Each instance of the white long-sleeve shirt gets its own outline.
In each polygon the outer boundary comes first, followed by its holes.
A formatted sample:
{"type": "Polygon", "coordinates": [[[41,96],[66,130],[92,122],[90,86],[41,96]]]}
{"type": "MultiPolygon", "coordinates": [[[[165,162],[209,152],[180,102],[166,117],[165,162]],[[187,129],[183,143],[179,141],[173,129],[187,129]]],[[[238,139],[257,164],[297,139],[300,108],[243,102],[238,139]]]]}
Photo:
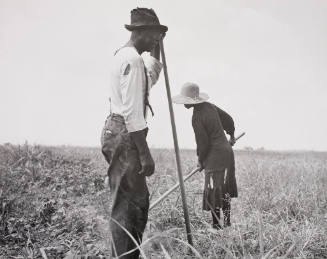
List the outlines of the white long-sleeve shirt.
{"type": "Polygon", "coordinates": [[[149,55],[147,62],[144,62],[142,56],[138,54],[138,53],[134,47],[123,47],[114,56],[110,71],[110,83],[109,92],[111,103],[111,112],[122,115],[124,117],[126,126],[128,132],[133,132],[145,129],[147,126],[144,114],[144,100],[146,85],[145,64],[150,67],[147,67],[148,87],[148,92],[157,79],[162,67],[161,63],[149,55]]]}

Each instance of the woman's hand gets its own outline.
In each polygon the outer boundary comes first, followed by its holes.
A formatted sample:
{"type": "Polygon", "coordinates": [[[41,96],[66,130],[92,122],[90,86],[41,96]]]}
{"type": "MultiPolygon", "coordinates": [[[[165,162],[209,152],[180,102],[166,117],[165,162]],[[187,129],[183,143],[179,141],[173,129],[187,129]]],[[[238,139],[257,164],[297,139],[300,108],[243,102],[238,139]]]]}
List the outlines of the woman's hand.
{"type": "Polygon", "coordinates": [[[234,136],[230,136],[229,142],[232,147],[236,142],[236,140],[234,136]]]}

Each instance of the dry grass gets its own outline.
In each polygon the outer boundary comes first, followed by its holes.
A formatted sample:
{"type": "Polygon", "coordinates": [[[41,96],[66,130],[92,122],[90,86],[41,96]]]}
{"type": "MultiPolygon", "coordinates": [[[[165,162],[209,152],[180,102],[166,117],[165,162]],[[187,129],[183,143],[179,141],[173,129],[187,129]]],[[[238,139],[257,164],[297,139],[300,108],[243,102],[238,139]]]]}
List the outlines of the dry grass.
{"type": "MultiPolygon", "coordinates": [[[[209,214],[201,210],[203,179],[202,173],[197,173],[186,184],[186,189],[195,249],[191,254],[186,240],[179,191],[174,193],[160,205],[150,211],[149,220],[141,248],[145,258],[277,258],[327,258],[327,153],[303,152],[284,153],[251,151],[236,151],[236,169],[240,197],[232,200],[232,226],[217,232],[210,231],[211,218],[209,214]]],[[[103,256],[110,255],[109,247],[110,235],[108,227],[108,218],[110,207],[109,192],[103,181],[107,166],[99,150],[95,148],[51,147],[2,145],[0,149],[0,258],[41,258],[40,247],[53,247],[45,250],[49,258],[72,258],[78,254],[103,256]]],[[[153,155],[156,162],[156,174],[148,179],[152,202],[177,181],[175,166],[174,152],[170,150],[153,150],[153,155]]],[[[191,171],[196,163],[194,151],[183,150],[181,154],[185,173],[191,171]]]]}

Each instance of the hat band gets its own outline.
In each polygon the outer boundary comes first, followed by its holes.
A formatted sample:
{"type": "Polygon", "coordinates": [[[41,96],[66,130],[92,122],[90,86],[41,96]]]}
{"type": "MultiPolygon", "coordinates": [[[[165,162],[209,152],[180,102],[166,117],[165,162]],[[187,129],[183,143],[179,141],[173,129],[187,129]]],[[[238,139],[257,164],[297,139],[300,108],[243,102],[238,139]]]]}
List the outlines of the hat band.
{"type": "Polygon", "coordinates": [[[159,29],[165,32],[168,30],[168,27],[164,25],[158,24],[138,24],[134,23],[133,25],[133,23],[129,25],[125,25],[125,28],[129,30],[133,30],[139,28],[139,29],[148,28],[161,28],[159,29]]]}

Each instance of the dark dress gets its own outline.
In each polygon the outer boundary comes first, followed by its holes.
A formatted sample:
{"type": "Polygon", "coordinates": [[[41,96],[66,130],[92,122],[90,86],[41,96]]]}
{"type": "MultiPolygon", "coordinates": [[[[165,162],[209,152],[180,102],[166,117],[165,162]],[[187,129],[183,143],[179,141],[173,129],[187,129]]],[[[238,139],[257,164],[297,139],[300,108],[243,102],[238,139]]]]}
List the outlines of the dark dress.
{"type": "Polygon", "coordinates": [[[227,139],[224,131],[230,135],[234,135],[235,128],[233,118],[227,113],[213,104],[206,102],[194,106],[192,120],[192,125],[194,130],[197,146],[197,155],[205,170],[205,185],[203,201],[203,210],[211,210],[222,206],[222,200],[227,196],[231,198],[238,196],[235,174],[235,167],[234,154],[232,148],[227,139]]]}

